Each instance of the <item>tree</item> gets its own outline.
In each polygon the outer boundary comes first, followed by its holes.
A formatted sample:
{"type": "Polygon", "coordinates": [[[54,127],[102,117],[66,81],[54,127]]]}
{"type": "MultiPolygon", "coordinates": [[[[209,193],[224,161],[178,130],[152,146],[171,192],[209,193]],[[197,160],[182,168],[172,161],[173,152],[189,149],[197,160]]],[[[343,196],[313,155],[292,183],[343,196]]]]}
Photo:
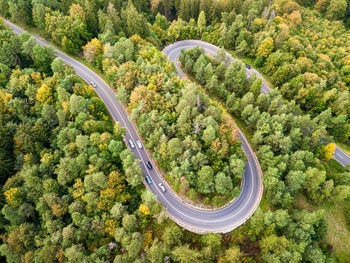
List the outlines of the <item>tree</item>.
{"type": "Polygon", "coordinates": [[[142,203],[139,207],[139,211],[143,214],[145,215],[149,215],[150,213],[149,207],[147,205],[143,204],[142,203]]]}
{"type": "Polygon", "coordinates": [[[179,226],[175,225],[169,227],[165,227],[164,232],[162,238],[165,243],[170,246],[173,245],[178,245],[182,239],[183,237],[183,231],[179,226]]]}
{"type": "Polygon", "coordinates": [[[328,161],[328,160],[332,159],[336,148],[336,144],[332,143],[327,144],[326,146],[322,146],[323,153],[324,155],[324,159],[328,161]]]}
{"type": "Polygon", "coordinates": [[[121,104],[127,105],[127,104],[129,100],[129,94],[128,94],[126,89],[124,85],[120,86],[117,90],[116,94],[116,98],[121,102],[123,103],[121,104]]]}
{"type": "Polygon", "coordinates": [[[222,237],[220,234],[208,233],[210,234],[203,235],[201,238],[201,242],[207,246],[210,247],[215,250],[220,249],[221,245],[222,237]]]}
{"type": "MultiPolygon", "coordinates": [[[[228,65],[230,61],[230,58],[227,53],[225,49],[222,48],[218,50],[214,57],[214,60],[218,63],[220,63],[220,67],[221,63],[224,63],[225,67],[226,70],[226,65],[228,65]]],[[[219,71],[222,70],[221,68],[219,71]]]]}
{"type": "Polygon", "coordinates": [[[122,18],[125,22],[125,28],[128,35],[129,36],[131,36],[137,34],[143,37],[147,36],[149,32],[147,22],[143,16],[143,15],[138,12],[134,6],[131,1],[129,1],[127,6],[122,10],[121,15],[122,18]]]}
{"type": "Polygon", "coordinates": [[[181,141],[178,138],[174,138],[170,140],[169,141],[167,146],[168,154],[171,158],[171,160],[173,160],[182,153],[183,149],[183,146],[181,141]]]}
{"type": "Polygon", "coordinates": [[[142,200],[143,203],[149,207],[151,207],[155,204],[157,199],[155,195],[149,190],[147,189],[143,191],[141,196],[142,200]]]}
{"type": "Polygon", "coordinates": [[[1,0],[0,3],[0,13],[4,18],[5,16],[5,18],[9,16],[9,6],[7,1],[3,0],[1,0]]]}
{"type": "Polygon", "coordinates": [[[335,187],[332,193],[332,195],[333,199],[337,202],[341,202],[349,198],[350,196],[350,186],[346,185],[339,185],[335,187]]]}
{"type": "Polygon", "coordinates": [[[155,239],[150,247],[146,249],[146,253],[148,260],[150,260],[151,263],[162,263],[164,262],[164,258],[166,254],[167,250],[167,248],[164,243],[160,241],[157,239],[155,239]]]}
{"type": "Polygon", "coordinates": [[[210,125],[204,130],[202,138],[207,144],[209,144],[214,140],[216,139],[216,132],[214,128],[210,125]]]}
{"type": "Polygon", "coordinates": [[[345,0],[330,0],[330,3],[327,9],[326,17],[331,20],[340,20],[345,16],[347,7],[347,1],[345,0]]]}
{"type": "Polygon", "coordinates": [[[261,78],[257,78],[253,83],[250,88],[250,92],[254,94],[255,99],[257,99],[257,98],[261,93],[262,80],[261,78]]]}
{"type": "Polygon", "coordinates": [[[220,194],[228,194],[232,191],[233,187],[232,179],[228,176],[225,176],[225,174],[221,172],[217,174],[215,180],[215,187],[216,191],[220,194]]]}
{"type": "Polygon", "coordinates": [[[120,153],[120,157],[122,161],[124,171],[125,171],[126,180],[131,186],[136,187],[141,184],[142,184],[142,177],[143,171],[140,166],[138,161],[134,156],[130,150],[127,149],[120,153]]]}
{"type": "Polygon", "coordinates": [[[37,43],[34,37],[29,35],[25,33],[22,37],[21,35],[22,41],[22,45],[23,53],[29,57],[30,58],[34,58],[33,49],[37,44],[37,43]],[[24,42],[23,41],[26,37],[27,38],[24,42]]]}
{"type": "Polygon", "coordinates": [[[72,94],[69,100],[69,107],[70,111],[73,115],[77,115],[82,112],[88,112],[89,101],[80,96],[75,95],[77,94],[72,94]]]}
{"type": "Polygon", "coordinates": [[[216,68],[215,70],[216,74],[217,75],[219,80],[224,80],[225,75],[226,71],[226,66],[224,62],[221,62],[216,68]]]}
{"type": "Polygon", "coordinates": [[[234,176],[238,178],[242,178],[243,173],[245,164],[244,161],[238,158],[236,158],[238,157],[234,155],[230,157],[230,165],[231,171],[233,175],[234,176]]]}
{"type": "Polygon", "coordinates": [[[34,62],[34,64],[37,68],[38,70],[43,71],[50,74],[51,72],[51,64],[53,61],[55,57],[55,53],[54,48],[50,46],[45,47],[47,46],[42,47],[38,44],[33,47],[33,54],[32,58],[34,62]]]}
{"type": "Polygon", "coordinates": [[[205,12],[203,11],[201,11],[199,15],[197,23],[199,30],[199,31],[201,35],[203,30],[206,26],[206,21],[205,12]]]}
{"type": "Polygon", "coordinates": [[[241,262],[240,260],[242,253],[241,255],[240,248],[237,246],[235,246],[233,247],[226,250],[225,249],[225,253],[223,257],[224,263],[237,263],[241,262]]]}
{"type": "Polygon", "coordinates": [[[189,247],[189,245],[185,246],[176,247],[172,252],[172,253],[176,260],[181,263],[195,263],[200,262],[201,256],[201,255],[198,251],[192,250],[189,247]]]}
{"type": "Polygon", "coordinates": [[[301,171],[290,171],[286,177],[286,181],[290,191],[292,192],[296,192],[301,188],[304,183],[305,179],[305,174],[301,171]]]}
{"type": "Polygon", "coordinates": [[[51,68],[53,72],[57,72],[58,73],[63,74],[64,70],[64,62],[61,58],[57,57],[56,57],[51,64],[51,68]]]}
{"type": "Polygon", "coordinates": [[[197,180],[197,188],[199,192],[204,193],[209,193],[213,192],[214,188],[214,173],[213,169],[209,166],[205,165],[207,166],[204,166],[199,170],[197,180]]]}
{"type": "Polygon", "coordinates": [[[271,37],[267,37],[261,42],[257,50],[257,56],[262,56],[266,58],[270,55],[274,48],[274,41],[271,37]]]}
{"type": "Polygon", "coordinates": [[[113,133],[117,140],[121,141],[123,139],[122,137],[126,134],[126,130],[125,127],[121,127],[120,122],[116,122],[113,128],[113,133]]]}
{"type": "Polygon", "coordinates": [[[125,213],[126,212],[124,207],[121,203],[117,202],[116,202],[110,211],[111,215],[117,220],[119,220],[125,213]]]}
{"type": "Polygon", "coordinates": [[[289,243],[288,239],[284,236],[277,236],[274,234],[272,234],[261,239],[259,242],[260,247],[263,254],[273,253],[278,255],[288,247],[289,243]]]}
{"type": "Polygon", "coordinates": [[[102,48],[102,44],[100,40],[96,38],[93,38],[92,40],[88,42],[84,47],[83,45],[83,52],[84,56],[89,63],[93,63],[96,64],[96,59],[97,57],[102,55],[103,50],[102,48]]]}
{"type": "Polygon", "coordinates": [[[125,214],[122,219],[122,223],[123,227],[124,228],[128,231],[131,232],[135,231],[137,226],[137,219],[135,215],[131,214],[125,214]]]}

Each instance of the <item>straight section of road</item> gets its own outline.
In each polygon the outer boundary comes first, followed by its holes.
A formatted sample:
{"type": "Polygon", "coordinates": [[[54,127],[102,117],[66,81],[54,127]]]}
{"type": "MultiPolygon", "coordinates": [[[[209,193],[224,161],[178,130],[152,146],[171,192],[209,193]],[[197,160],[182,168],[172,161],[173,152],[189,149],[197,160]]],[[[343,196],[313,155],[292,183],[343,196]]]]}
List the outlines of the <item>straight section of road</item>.
{"type": "MultiPolygon", "coordinates": [[[[152,161],[146,150],[138,148],[135,142],[141,140],[133,123],[128,120],[128,115],[121,103],[115,97],[115,93],[103,80],[99,75],[81,63],[58,50],[54,47],[57,56],[61,58],[64,62],[72,66],[77,74],[87,83],[94,82],[97,86],[95,90],[97,94],[103,101],[111,115],[114,122],[119,122],[121,126],[126,128],[126,134],[124,140],[128,144],[129,139],[133,141],[136,147],[131,149],[137,158],[141,160],[141,166],[145,175],[149,176],[153,182],[147,186],[157,197],[158,201],[164,205],[170,218],[183,227],[193,232],[202,234],[210,232],[219,233],[226,233],[231,231],[245,222],[253,214],[260,202],[263,191],[261,177],[261,169],[254,153],[245,139],[243,134],[239,133],[243,149],[247,156],[248,161],[245,166],[245,171],[243,177],[243,183],[242,190],[238,198],[232,203],[224,208],[212,211],[206,211],[194,208],[182,203],[180,199],[171,191],[162,192],[158,185],[160,183],[167,185],[163,180],[161,175],[152,161]],[[149,161],[153,163],[153,169],[148,169],[145,164],[149,161]]],[[[15,25],[9,21],[3,20],[17,35],[27,31],[15,25]]],[[[41,46],[53,46],[47,41],[37,36],[32,35],[41,46]]]]}
{"type": "MultiPolygon", "coordinates": [[[[174,63],[179,76],[182,78],[186,76],[178,64],[178,57],[182,49],[186,50],[197,47],[203,48],[206,54],[212,57],[214,57],[220,49],[220,48],[216,46],[206,42],[198,40],[185,40],[181,41],[178,41],[174,43],[167,46],[167,47],[162,51],[168,55],[170,61],[174,63]]],[[[246,69],[247,78],[250,78],[254,73],[258,77],[262,79],[262,83],[261,92],[266,95],[271,89],[267,81],[263,77],[260,73],[253,68],[249,68],[251,69],[246,69]]],[[[350,156],[348,155],[337,146],[334,153],[333,158],[337,161],[343,166],[350,164],[350,156]]],[[[229,59],[229,64],[236,61],[227,51],[226,55],[229,59]]],[[[241,61],[237,60],[242,63],[241,61]]]]}

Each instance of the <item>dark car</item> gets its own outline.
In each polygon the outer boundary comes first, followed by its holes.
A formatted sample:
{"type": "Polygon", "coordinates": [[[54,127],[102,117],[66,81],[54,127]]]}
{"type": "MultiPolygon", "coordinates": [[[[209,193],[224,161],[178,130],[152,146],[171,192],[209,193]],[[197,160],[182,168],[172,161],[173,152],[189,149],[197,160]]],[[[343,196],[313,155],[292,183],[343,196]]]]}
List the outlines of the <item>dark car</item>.
{"type": "Polygon", "coordinates": [[[152,182],[151,178],[149,176],[145,176],[145,178],[148,184],[151,184],[152,182]]]}
{"type": "Polygon", "coordinates": [[[245,64],[245,66],[247,69],[251,69],[251,66],[247,64],[245,64]]]}
{"type": "Polygon", "coordinates": [[[152,165],[150,161],[149,160],[146,164],[149,169],[152,169],[152,165]]]}

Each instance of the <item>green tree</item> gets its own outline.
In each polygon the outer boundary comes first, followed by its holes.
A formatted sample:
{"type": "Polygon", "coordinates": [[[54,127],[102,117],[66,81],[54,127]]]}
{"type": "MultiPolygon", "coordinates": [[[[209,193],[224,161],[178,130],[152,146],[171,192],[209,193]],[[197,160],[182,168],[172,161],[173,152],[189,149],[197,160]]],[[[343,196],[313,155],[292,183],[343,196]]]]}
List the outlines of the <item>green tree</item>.
{"type": "Polygon", "coordinates": [[[177,138],[172,138],[174,139],[169,140],[167,147],[168,153],[171,158],[171,160],[173,160],[182,153],[183,149],[183,145],[181,141],[177,138]]]}
{"type": "Polygon", "coordinates": [[[339,20],[343,19],[346,13],[347,5],[348,5],[346,0],[330,0],[329,6],[328,6],[326,14],[326,17],[331,20],[339,20]]]}
{"type": "Polygon", "coordinates": [[[215,187],[216,191],[220,194],[228,194],[232,191],[233,187],[232,179],[228,176],[225,176],[225,174],[221,172],[217,174],[215,180],[215,187]]]}
{"type": "Polygon", "coordinates": [[[210,125],[204,130],[202,138],[205,142],[209,144],[214,140],[216,139],[216,132],[214,128],[210,125]]]}
{"type": "Polygon", "coordinates": [[[201,11],[199,15],[197,23],[199,30],[200,34],[202,34],[203,30],[206,26],[206,21],[205,12],[203,11],[201,11]]]}
{"type": "Polygon", "coordinates": [[[212,248],[212,249],[216,250],[220,249],[221,245],[222,237],[220,234],[208,233],[210,234],[203,235],[201,238],[201,242],[205,245],[212,248]]]}
{"type": "Polygon", "coordinates": [[[183,231],[179,226],[175,225],[172,226],[166,227],[165,226],[164,232],[162,236],[163,241],[169,246],[181,244],[180,243],[183,237],[183,231]]]}
{"type": "Polygon", "coordinates": [[[188,244],[186,247],[186,245],[184,246],[177,247],[172,251],[173,257],[174,255],[175,260],[181,263],[193,263],[200,262],[201,259],[201,255],[198,251],[190,249],[188,244]]]}
{"type": "Polygon", "coordinates": [[[147,22],[143,15],[138,12],[134,6],[131,1],[129,1],[127,6],[122,10],[121,15],[122,18],[125,22],[125,29],[129,37],[135,34],[141,35],[139,36],[144,37],[148,35],[149,31],[147,22]]]}
{"type": "Polygon", "coordinates": [[[239,247],[237,246],[235,246],[233,247],[226,250],[225,249],[225,253],[223,257],[224,261],[222,262],[227,263],[238,263],[242,261],[240,260],[242,255],[239,247]]]}
{"type": "Polygon", "coordinates": [[[122,219],[122,223],[123,227],[124,228],[128,231],[131,232],[135,231],[137,226],[137,219],[135,215],[131,214],[125,214],[122,219]]]}
{"type": "Polygon", "coordinates": [[[61,58],[57,57],[56,57],[51,64],[51,68],[53,72],[56,72],[62,74],[64,73],[64,62],[61,58]]]}
{"type": "Polygon", "coordinates": [[[164,258],[168,250],[164,243],[160,241],[157,239],[155,239],[152,243],[152,244],[147,250],[146,248],[146,253],[148,260],[150,260],[151,263],[160,263],[164,262],[164,258]]]}
{"type": "Polygon", "coordinates": [[[126,180],[131,186],[136,187],[142,184],[142,177],[143,171],[140,166],[138,161],[134,156],[130,150],[127,149],[120,153],[120,157],[122,161],[124,171],[125,171],[126,180]]]}
{"type": "Polygon", "coordinates": [[[278,236],[274,234],[270,235],[269,235],[261,239],[259,242],[260,247],[263,254],[272,253],[277,254],[277,255],[284,251],[289,245],[289,243],[288,239],[284,236],[278,236]]]}
{"type": "Polygon", "coordinates": [[[213,192],[214,188],[214,173],[213,169],[209,166],[205,165],[207,166],[204,166],[199,170],[197,180],[197,188],[199,192],[204,193],[209,193],[213,192]]]}
{"type": "Polygon", "coordinates": [[[257,78],[253,83],[250,88],[250,92],[254,94],[255,100],[261,93],[262,80],[261,78],[257,78]]]}

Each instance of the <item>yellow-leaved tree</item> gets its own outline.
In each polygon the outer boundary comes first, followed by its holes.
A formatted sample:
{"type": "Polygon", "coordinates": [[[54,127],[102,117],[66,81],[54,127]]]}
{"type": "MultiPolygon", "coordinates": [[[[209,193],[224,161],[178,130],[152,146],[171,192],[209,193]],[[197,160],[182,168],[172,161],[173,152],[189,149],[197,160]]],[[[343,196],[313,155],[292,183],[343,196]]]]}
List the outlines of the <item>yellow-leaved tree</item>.
{"type": "Polygon", "coordinates": [[[326,160],[330,160],[332,158],[336,148],[336,144],[334,143],[330,143],[322,147],[324,154],[324,159],[326,160]]]}
{"type": "Polygon", "coordinates": [[[22,202],[22,200],[20,196],[20,189],[18,188],[10,188],[10,189],[4,192],[5,198],[7,203],[12,206],[15,207],[19,206],[22,202]]]}
{"type": "Polygon", "coordinates": [[[36,95],[36,99],[42,104],[50,104],[52,103],[54,99],[53,98],[52,89],[44,83],[41,86],[37,91],[36,95]]]}
{"type": "Polygon", "coordinates": [[[150,214],[149,207],[147,205],[143,204],[142,203],[139,207],[140,212],[146,215],[149,215],[150,214]]]}
{"type": "Polygon", "coordinates": [[[102,44],[100,40],[96,38],[94,38],[86,44],[83,48],[84,57],[86,58],[89,63],[94,63],[97,56],[102,55],[103,51],[102,44]]]}
{"type": "Polygon", "coordinates": [[[258,56],[262,56],[266,58],[267,57],[270,55],[274,48],[274,41],[271,37],[267,37],[267,38],[263,40],[260,44],[258,48],[257,55],[258,56]]]}

